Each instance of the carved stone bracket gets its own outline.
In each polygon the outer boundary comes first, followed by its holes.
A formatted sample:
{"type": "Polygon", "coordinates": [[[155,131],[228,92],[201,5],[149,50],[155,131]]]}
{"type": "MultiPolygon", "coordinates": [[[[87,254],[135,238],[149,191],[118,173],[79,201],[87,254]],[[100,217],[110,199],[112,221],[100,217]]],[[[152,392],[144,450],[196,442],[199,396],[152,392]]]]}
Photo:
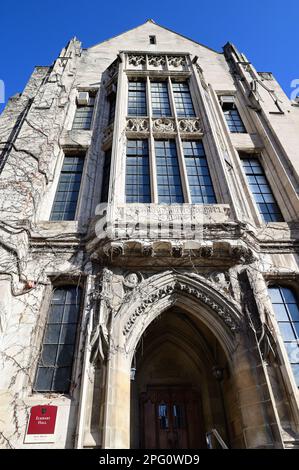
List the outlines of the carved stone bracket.
{"type": "Polygon", "coordinates": [[[148,119],[140,118],[130,118],[128,119],[127,120],[126,127],[126,131],[131,132],[149,132],[149,123],[148,119]]]}

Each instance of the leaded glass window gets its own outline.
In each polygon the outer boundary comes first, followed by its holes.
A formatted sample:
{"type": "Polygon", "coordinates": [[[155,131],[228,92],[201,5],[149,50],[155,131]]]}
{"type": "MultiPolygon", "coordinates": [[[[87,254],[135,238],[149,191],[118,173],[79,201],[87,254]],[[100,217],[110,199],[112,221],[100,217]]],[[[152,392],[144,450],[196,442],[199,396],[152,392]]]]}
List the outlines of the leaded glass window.
{"type": "Polygon", "coordinates": [[[183,141],[183,148],[190,193],[192,203],[199,203],[201,204],[206,203],[211,204],[216,203],[216,199],[212,183],[203,145],[201,141],[183,141]]]}
{"type": "Polygon", "coordinates": [[[152,116],[171,116],[171,112],[168,91],[168,87],[167,82],[151,82],[151,90],[152,112],[152,116]]]}
{"type": "Polygon", "coordinates": [[[74,220],[77,206],[81,182],[84,160],[84,156],[71,156],[65,155],[63,164],[54,201],[50,218],[51,221],[62,220],[74,220]]]}
{"type": "Polygon", "coordinates": [[[164,203],[168,204],[175,203],[183,203],[184,201],[177,153],[176,144],[174,140],[155,140],[155,150],[157,174],[158,199],[159,203],[164,203]]]}
{"type": "Polygon", "coordinates": [[[70,387],[78,324],[79,319],[81,296],[81,289],[75,286],[64,286],[55,289],[52,298],[47,320],[46,328],[43,340],[42,350],[39,360],[34,386],[34,390],[40,392],[50,392],[67,393],[70,387]]]}
{"type": "Polygon", "coordinates": [[[148,140],[128,140],[127,143],[126,172],[126,203],[147,203],[151,202],[150,178],[149,165],[149,161],[148,140]]]}
{"type": "Polygon", "coordinates": [[[222,107],[225,118],[230,131],[230,132],[235,133],[246,133],[246,130],[239,113],[238,110],[235,105],[234,102],[224,102],[223,104],[222,102],[222,107]]]}
{"type": "Polygon", "coordinates": [[[279,222],[283,221],[283,217],[275,199],[263,169],[258,159],[256,158],[250,158],[242,157],[242,163],[248,182],[261,216],[265,222],[279,222]]]}
{"type": "Polygon", "coordinates": [[[77,107],[72,127],[73,129],[82,130],[89,130],[91,129],[92,119],[94,110],[94,106],[95,98],[90,96],[88,105],[77,105],[77,107]]]}
{"type": "Polygon", "coordinates": [[[184,82],[178,82],[180,83],[173,82],[172,85],[173,92],[176,109],[177,115],[179,117],[191,117],[195,116],[195,113],[190,92],[189,88],[188,83],[184,82]]]}
{"type": "Polygon", "coordinates": [[[142,81],[129,81],[128,88],[128,116],[147,116],[146,91],[146,83],[142,81]]]}
{"type": "Polygon", "coordinates": [[[297,299],[294,293],[290,288],[279,286],[271,286],[268,290],[279,327],[294,375],[297,386],[299,387],[299,308],[297,299]]]}

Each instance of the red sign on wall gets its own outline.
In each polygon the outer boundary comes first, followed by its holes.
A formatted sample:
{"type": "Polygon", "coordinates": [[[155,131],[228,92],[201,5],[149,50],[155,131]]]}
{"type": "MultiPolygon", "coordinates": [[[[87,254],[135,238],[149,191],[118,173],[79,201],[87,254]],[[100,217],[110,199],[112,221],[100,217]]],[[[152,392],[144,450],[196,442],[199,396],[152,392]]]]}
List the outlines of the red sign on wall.
{"type": "Polygon", "coordinates": [[[43,406],[35,406],[31,408],[31,412],[25,442],[49,442],[53,440],[55,429],[56,420],[57,412],[57,406],[45,405],[43,406]]]}

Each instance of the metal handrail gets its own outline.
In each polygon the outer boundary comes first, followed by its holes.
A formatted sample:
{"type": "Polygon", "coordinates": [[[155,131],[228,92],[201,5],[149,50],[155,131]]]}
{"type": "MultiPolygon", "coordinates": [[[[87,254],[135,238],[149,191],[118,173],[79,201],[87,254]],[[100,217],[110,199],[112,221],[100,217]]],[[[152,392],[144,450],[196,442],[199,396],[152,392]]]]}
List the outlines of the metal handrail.
{"type": "Polygon", "coordinates": [[[217,430],[218,429],[213,428],[208,432],[206,434],[206,440],[208,449],[213,449],[212,438],[212,436],[214,436],[220,445],[222,449],[228,449],[228,446],[227,446],[217,430]]]}

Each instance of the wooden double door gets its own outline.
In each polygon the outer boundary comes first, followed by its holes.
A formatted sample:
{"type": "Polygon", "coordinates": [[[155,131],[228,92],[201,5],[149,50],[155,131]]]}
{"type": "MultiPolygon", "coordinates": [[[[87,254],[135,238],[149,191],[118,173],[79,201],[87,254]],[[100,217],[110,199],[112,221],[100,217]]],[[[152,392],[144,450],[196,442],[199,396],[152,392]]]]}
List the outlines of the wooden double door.
{"type": "Polygon", "coordinates": [[[196,449],[205,447],[204,430],[199,393],[189,387],[173,386],[167,387],[148,387],[147,392],[141,394],[140,401],[142,440],[142,447],[146,449],[196,449]]]}

